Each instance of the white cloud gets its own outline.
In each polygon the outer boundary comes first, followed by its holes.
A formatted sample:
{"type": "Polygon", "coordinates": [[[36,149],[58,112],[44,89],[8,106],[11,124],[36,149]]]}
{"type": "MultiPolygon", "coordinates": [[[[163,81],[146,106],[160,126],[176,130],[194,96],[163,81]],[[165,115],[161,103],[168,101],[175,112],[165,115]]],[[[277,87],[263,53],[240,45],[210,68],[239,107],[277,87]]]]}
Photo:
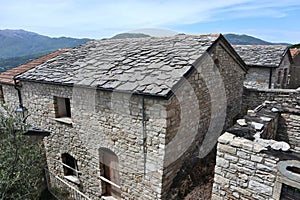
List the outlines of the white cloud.
{"type": "MultiPolygon", "coordinates": [[[[229,18],[254,17],[262,16],[275,17],[284,17],[287,13],[289,9],[300,6],[300,0],[285,0],[287,1],[265,0],[258,1],[252,0],[217,0],[213,1],[201,0],[136,0],[84,0],[86,1],[78,0],[41,0],[37,1],[31,0],[23,1],[12,0],[3,2],[0,8],[0,28],[11,27],[21,27],[33,30],[51,30],[52,28],[53,33],[62,34],[73,36],[84,30],[90,33],[96,31],[101,35],[111,34],[120,31],[138,28],[153,27],[164,27],[196,23],[229,18]]],[[[87,38],[90,35],[86,34],[87,38]]]]}

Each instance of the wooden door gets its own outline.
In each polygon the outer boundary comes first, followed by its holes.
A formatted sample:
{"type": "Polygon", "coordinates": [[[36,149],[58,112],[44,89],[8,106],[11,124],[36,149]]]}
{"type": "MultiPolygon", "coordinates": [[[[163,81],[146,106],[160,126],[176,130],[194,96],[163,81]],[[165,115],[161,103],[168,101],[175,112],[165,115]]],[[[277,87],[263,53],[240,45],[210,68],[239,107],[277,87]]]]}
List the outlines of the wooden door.
{"type": "MultiPolygon", "coordinates": [[[[100,168],[102,172],[102,176],[117,185],[120,185],[119,169],[118,162],[118,158],[112,151],[105,149],[104,151],[103,148],[100,152],[100,168]]],[[[121,192],[119,188],[111,184],[104,181],[102,181],[102,189],[105,196],[112,196],[115,198],[120,199],[121,195],[121,192]]]]}

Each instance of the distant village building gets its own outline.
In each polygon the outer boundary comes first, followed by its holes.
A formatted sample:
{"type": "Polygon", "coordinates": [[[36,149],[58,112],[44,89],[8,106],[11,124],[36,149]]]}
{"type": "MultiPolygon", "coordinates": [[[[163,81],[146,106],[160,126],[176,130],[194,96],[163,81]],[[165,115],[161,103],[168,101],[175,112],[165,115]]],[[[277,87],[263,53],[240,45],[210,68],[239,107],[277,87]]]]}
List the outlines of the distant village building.
{"type": "Polygon", "coordinates": [[[234,48],[247,65],[249,68],[246,80],[244,84],[246,87],[263,89],[280,88],[289,88],[290,81],[292,60],[291,55],[287,46],[273,45],[233,45],[234,48]]]}
{"type": "Polygon", "coordinates": [[[290,49],[291,55],[292,55],[293,63],[291,71],[291,87],[289,88],[296,88],[300,87],[300,49],[290,49]]]}
{"type": "MultiPolygon", "coordinates": [[[[247,68],[241,59],[222,35],[181,35],[172,37],[95,41],[94,41],[58,54],[44,62],[39,62],[32,68],[25,64],[25,69],[20,76],[17,68],[9,73],[13,73],[7,78],[11,79],[14,75],[21,93],[23,104],[31,114],[27,121],[52,133],[44,139],[49,172],[55,175],[50,177],[50,184],[66,187],[69,191],[90,199],[106,198],[123,199],[165,199],[174,178],[185,160],[190,159],[194,151],[209,136],[215,134],[216,138],[207,143],[208,147],[204,150],[209,151],[215,144],[217,137],[227,128],[233,125],[235,119],[241,112],[243,84],[247,68]],[[213,122],[219,118],[218,124],[213,122]]],[[[2,73],[3,96],[5,102],[18,102],[16,95],[10,97],[9,90],[13,95],[13,85],[8,86],[2,73]]]]}

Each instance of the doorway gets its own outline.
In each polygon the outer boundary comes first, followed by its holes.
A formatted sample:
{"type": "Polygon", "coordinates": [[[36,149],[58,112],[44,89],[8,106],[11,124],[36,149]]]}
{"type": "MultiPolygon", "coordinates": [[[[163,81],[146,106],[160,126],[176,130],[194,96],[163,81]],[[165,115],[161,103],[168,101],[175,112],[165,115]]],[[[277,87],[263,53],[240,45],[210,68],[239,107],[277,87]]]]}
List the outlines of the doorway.
{"type": "Polygon", "coordinates": [[[118,157],[115,153],[110,150],[106,148],[100,148],[99,151],[99,159],[100,177],[101,181],[102,195],[105,196],[110,196],[115,198],[116,199],[120,199],[121,197],[120,183],[119,170],[119,166],[118,157]]]}

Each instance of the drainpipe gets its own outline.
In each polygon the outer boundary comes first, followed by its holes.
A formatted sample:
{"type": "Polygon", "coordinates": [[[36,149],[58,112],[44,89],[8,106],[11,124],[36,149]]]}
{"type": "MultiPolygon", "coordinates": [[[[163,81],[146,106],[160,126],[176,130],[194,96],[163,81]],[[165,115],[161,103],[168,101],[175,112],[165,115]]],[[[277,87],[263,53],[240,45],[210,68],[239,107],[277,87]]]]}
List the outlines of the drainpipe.
{"type": "Polygon", "coordinates": [[[14,88],[17,90],[19,102],[19,106],[22,107],[23,107],[22,99],[21,94],[20,88],[21,86],[17,83],[15,79],[14,80],[14,88]]]}
{"type": "Polygon", "coordinates": [[[273,74],[272,68],[270,68],[270,72],[269,81],[269,89],[271,89],[272,83],[272,72],[273,74]]]}
{"type": "Polygon", "coordinates": [[[25,117],[25,115],[24,110],[26,109],[23,105],[23,103],[20,89],[21,87],[21,85],[17,83],[15,79],[14,80],[14,87],[17,91],[19,102],[19,109],[22,109],[23,113],[22,111],[23,119],[26,120],[25,117]]]}
{"type": "Polygon", "coordinates": [[[146,148],[147,140],[146,130],[145,121],[145,107],[144,96],[142,96],[142,129],[143,145],[143,155],[144,163],[143,161],[144,167],[144,169],[143,176],[145,180],[146,170],[146,166],[147,150],[147,146],[146,148]]]}

